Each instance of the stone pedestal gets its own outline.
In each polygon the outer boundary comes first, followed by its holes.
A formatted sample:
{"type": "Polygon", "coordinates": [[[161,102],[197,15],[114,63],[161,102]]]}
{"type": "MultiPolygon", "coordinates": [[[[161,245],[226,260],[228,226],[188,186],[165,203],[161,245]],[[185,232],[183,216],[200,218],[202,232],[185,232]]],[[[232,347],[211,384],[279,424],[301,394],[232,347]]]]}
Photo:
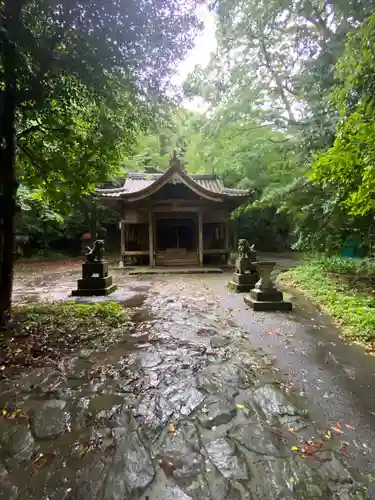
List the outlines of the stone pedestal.
{"type": "Polygon", "coordinates": [[[257,275],[256,270],[243,273],[234,272],[233,278],[228,285],[230,289],[236,292],[240,293],[244,292],[248,292],[254,287],[257,280],[257,275]]]}
{"type": "Polygon", "coordinates": [[[83,279],[87,279],[90,278],[95,275],[96,276],[100,278],[104,278],[104,277],[108,276],[108,262],[104,261],[100,262],[86,262],[82,264],[82,275],[83,279]]]}
{"type": "Polygon", "coordinates": [[[282,292],[276,289],[271,279],[271,273],[276,263],[272,261],[258,261],[254,263],[260,277],[259,281],[255,284],[255,288],[251,290],[250,294],[244,298],[245,303],[251,307],[256,311],[288,311],[292,310],[292,303],[284,301],[282,292]]]}
{"type": "Polygon", "coordinates": [[[82,278],[77,280],[77,289],[72,291],[72,296],[98,296],[107,295],[115,291],[117,287],[112,283],[112,277],[108,276],[108,262],[103,261],[101,262],[85,262],[82,266],[82,278]]]}

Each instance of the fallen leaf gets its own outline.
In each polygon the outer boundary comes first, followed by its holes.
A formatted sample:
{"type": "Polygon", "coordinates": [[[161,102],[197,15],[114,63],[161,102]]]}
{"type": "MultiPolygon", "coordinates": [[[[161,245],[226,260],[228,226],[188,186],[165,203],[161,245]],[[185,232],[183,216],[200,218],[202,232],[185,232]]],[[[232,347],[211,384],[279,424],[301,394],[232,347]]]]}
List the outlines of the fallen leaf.
{"type": "Polygon", "coordinates": [[[291,451],[298,451],[298,447],[294,445],[294,446],[291,447],[291,451]]]}
{"type": "Polygon", "coordinates": [[[241,404],[236,404],[236,407],[241,409],[247,407],[245,405],[241,404]]]}
{"type": "Polygon", "coordinates": [[[324,437],[327,441],[328,440],[332,439],[332,434],[331,430],[327,430],[327,431],[324,437]]]}
{"type": "Polygon", "coordinates": [[[56,456],[56,453],[55,452],[51,452],[49,453],[45,453],[47,454],[40,453],[37,457],[32,463],[33,466],[38,469],[42,467],[47,464],[48,459],[51,459],[56,456]]]}
{"type": "Polygon", "coordinates": [[[343,456],[347,457],[349,456],[348,449],[349,443],[347,442],[342,442],[340,446],[340,451],[343,456]]]}
{"type": "Polygon", "coordinates": [[[332,426],[331,429],[335,431],[335,432],[339,434],[343,434],[343,432],[340,428],[336,426],[332,426]]]}
{"type": "Polygon", "coordinates": [[[90,448],[90,446],[89,445],[85,445],[83,449],[80,453],[80,458],[83,458],[88,452],[90,448]]]}
{"type": "Polygon", "coordinates": [[[352,425],[348,424],[344,424],[345,427],[352,430],[356,430],[356,428],[352,425]]]}
{"type": "Polygon", "coordinates": [[[169,425],[169,431],[172,435],[175,431],[174,423],[172,421],[169,425]]]}
{"type": "Polygon", "coordinates": [[[281,333],[279,329],[275,329],[277,330],[270,331],[265,333],[264,335],[280,335],[281,333]]]}

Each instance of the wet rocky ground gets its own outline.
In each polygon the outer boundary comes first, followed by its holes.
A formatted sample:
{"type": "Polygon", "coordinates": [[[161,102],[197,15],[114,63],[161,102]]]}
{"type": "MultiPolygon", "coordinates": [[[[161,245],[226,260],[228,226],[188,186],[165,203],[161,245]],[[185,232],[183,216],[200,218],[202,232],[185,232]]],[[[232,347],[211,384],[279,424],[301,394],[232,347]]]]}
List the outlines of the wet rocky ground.
{"type": "MultiPolygon", "coordinates": [[[[367,498],[366,493],[358,493],[357,473],[346,466],[338,427],[333,430],[312,420],[306,398],[291,389],[279,375],[271,358],[252,344],[247,326],[236,320],[234,306],[226,303],[226,298],[241,299],[225,290],[226,277],[184,276],[131,278],[118,271],[113,275],[120,288],[111,298],[134,310],[133,319],[116,344],[104,349],[82,349],[72,356],[61,360],[57,368],[48,367],[26,372],[20,378],[1,382],[0,403],[5,412],[0,418],[0,499],[155,500],[336,499],[367,498]]],[[[50,268],[17,275],[14,295],[16,300],[48,298],[54,300],[66,300],[78,276],[78,266],[68,271],[63,266],[52,272],[50,268]]],[[[271,321],[248,311],[255,326],[266,334],[279,316],[274,314],[271,321]]]]}

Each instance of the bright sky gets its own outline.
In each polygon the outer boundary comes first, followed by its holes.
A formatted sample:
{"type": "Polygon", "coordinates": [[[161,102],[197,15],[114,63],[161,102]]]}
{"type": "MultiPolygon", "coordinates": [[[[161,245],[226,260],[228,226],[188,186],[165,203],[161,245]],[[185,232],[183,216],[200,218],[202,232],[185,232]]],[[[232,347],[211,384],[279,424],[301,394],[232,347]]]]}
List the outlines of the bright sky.
{"type": "MultiPolygon", "coordinates": [[[[177,74],[172,78],[172,83],[179,86],[182,85],[189,73],[193,71],[196,65],[207,66],[210,58],[210,54],[216,50],[215,25],[215,21],[214,16],[205,5],[202,5],[197,8],[197,15],[204,24],[204,29],[196,39],[195,41],[195,45],[191,51],[189,51],[184,61],[181,62],[178,68],[177,74]]],[[[201,104],[199,100],[187,100],[183,103],[185,107],[195,110],[200,107],[201,104]]]]}

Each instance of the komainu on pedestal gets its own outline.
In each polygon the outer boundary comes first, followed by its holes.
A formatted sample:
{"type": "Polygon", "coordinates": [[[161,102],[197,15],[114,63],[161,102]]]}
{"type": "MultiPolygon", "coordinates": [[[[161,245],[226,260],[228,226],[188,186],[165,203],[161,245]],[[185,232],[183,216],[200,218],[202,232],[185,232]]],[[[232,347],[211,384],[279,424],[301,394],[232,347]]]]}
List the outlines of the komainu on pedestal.
{"type": "Polygon", "coordinates": [[[117,287],[113,283],[112,277],[108,275],[108,262],[104,260],[104,240],[96,240],[94,243],[92,248],[88,247],[85,255],[86,260],[82,265],[82,278],[77,281],[77,289],[72,291],[72,296],[96,296],[107,295],[115,291],[117,287]]]}
{"type": "Polygon", "coordinates": [[[238,243],[238,257],[235,263],[235,271],[233,275],[232,281],[230,281],[228,285],[231,290],[241,293],[242,292],[249,292],[255,285],[258,279],[258,274],[256,268],[253,263],[256,259],[256,253],[253,244],[252,247],[246,239],[240,239],[238,243]]]}

